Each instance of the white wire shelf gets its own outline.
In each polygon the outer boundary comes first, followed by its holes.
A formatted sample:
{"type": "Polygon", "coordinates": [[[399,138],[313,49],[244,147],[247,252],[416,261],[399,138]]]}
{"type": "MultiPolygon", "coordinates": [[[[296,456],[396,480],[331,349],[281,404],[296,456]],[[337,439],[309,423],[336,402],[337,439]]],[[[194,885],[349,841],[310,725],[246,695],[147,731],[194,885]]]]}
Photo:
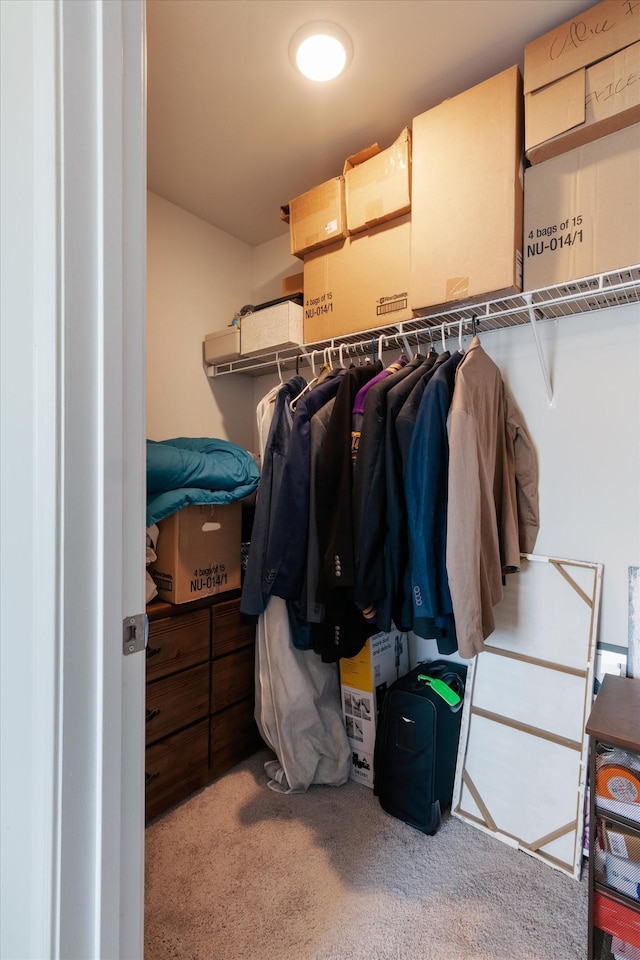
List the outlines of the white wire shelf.
{"type": "Polygon", "coordinates": [[[411,319],[325,340],[269,351],[213,365],[205,364],[207,375],[213,377],[234,373],[256,377],[292,369],[303,363],[310,364],[313,355],[320,362],[325,351],[332,351],[334,357],[341,355],[343,359],[403,345],[403,339],[411,335],[411,345],[430,343],[435,331],[449,333],[463,324],[465,334],[469,332],[475,319],[478,333],[584,313],[640,302],[640,264],[618,270],[599,274],[553,286],[478,303],[456,306],[411,319]]]}

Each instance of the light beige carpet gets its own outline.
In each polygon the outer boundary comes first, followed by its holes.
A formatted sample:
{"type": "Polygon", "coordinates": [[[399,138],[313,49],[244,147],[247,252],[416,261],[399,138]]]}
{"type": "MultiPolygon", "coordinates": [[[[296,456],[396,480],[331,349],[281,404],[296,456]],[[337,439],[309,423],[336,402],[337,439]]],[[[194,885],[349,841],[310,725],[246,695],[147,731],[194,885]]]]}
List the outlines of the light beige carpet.
{"type": "Polygon", "coordinates": [[[446,819],[436,837],[428,837],[386,814],[369,788],[350,782],[341,788],[313,787],[304,795],[281,795],[268,790],[262,764],[273,755],[264,750],[150,826],[146,832],[146,906],[145,960],[440,960],[584,960],[587,956],[587,887],[453,817],[446,819]]]}

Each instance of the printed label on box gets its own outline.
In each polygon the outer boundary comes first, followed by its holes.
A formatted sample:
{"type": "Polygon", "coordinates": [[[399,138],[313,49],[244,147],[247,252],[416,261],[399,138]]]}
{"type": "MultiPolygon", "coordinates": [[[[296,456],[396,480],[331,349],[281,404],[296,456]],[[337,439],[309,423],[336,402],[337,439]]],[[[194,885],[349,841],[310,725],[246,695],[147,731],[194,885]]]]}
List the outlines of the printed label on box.
{"type": "Polygon", "coordinates": [[[389,296],[380,297],[376,302],[376,312],[377,316],[384,316],[390,313],[408,309],[408,291],[403,292],[389,296]]]}

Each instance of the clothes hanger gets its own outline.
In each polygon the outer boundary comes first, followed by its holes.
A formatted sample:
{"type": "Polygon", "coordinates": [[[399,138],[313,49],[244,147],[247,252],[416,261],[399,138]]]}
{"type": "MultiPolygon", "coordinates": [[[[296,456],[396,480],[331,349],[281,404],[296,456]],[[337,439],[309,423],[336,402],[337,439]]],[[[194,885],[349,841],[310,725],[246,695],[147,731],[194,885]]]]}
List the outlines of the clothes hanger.
{"type": "Polygon", "coordinates": [[[279,378],[280,384],[283,385],[283,379],[280,359],[278,353],[276,353],[276,358],[277,370],[279,378]]]}
{"type": "Polygon", "coordinates": [[[385,334],[381,334],[378,340],[378,353],[377,357],[378,361],[382,364],[383,370],[385,366],[382,359],[383,349],[383,342],[385,338],[385,334]]]}
{"type": "Polygon", "coordinates": [[[343,358],[343,350],[344,344],[340,342],[339,349],[339,362],[340,366],[342,369],[346,369],[346,365],[343,358]]]}
{"type": "Polygon", "coordinates": [[[406,335],[401,335],[401,337],[408,360],[412,360],[414,355],[412,350],[409,344],[408,339],[406,335]]]}
{"type": "Polygon", "coordinates": [[[445,322],[443,321],[441,325],[441,330],[442,342],[443,352],[446,351],[445,329],[445,322]]]}
{"type": "Polygon", "coordinates": [[[319,378],[316,374],[315,363],[315,350],[311,350],[310,363],[313,375],[312,379],[307,383],[305,385],[298,395],[291,400],[289,404],[291,412],[295,412],[296,405],[300,398],[316,383],[319,378]]]}
{"type": "Polygon", "coordinates": [[[459,333],[458,338],[459,352],[464,353],[462,338],[463,334],[463,321],[464,320],[460,319],[459,324],[459,333]]]}

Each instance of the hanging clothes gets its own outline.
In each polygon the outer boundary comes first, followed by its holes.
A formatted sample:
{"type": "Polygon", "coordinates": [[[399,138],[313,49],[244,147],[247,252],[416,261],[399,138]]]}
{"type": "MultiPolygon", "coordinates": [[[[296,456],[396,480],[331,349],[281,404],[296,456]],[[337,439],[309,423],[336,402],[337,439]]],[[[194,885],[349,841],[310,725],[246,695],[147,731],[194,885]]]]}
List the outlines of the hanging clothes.
{"type": "Polygon", "coordinates": [[[354,470],[353,491],[353,504],[356,574],[354,593],[355,603],[369,621],[377,624],[377,609],[385,594],[385,561],[384,557],[386,502],[385,452],[386,398],[391,389],[422,365],[424,358],[418,355],[405,365],[371,387],[366,396],[362,428],[354,470]]]}
{"type": "Polygon", "coordinates": [[[335,403],[335,396],[312,416],[310,426],[310,497],[306,584],[307,588],[307,595],[306,616],[309,623],[321,623],[324,618],[324,605],[318,599],[318,590],[320,574],[320,549],[317,528],[317,507],[316,503],[317,465],[335,403]]]}
{"type": "Polygon", "coordinates": [[[262,603],[264,607],[258,619],[256,634],[256,696],[255,719],[263,739],[276,755],[276,759],[264,765],[270,789],[285,793],[302,793],[313,784],[339,785],[346,782],[350,772],[351,752],[343,723],[338,672],[334,666],[324,664],[313,652],[297,650],[292,642],[286,601],[278,597],[264,597],[261,590],[262,569],[270,532],[271,507],[278,494],[292,423],[291,400],[301,392],[306,383],[301,377],[295,377],[262,400],[257,410],[263,475],[259,486],[247,573],[254,571],[248,585],[246,576],[240,610],[251,611],[262,603]]]}
{"type": "Polygon", "coordinates": [[[519,548],[521,553],[533,553],[539,527],[538,465],[534,445],[527,431],[522,414],[510,391],[503,384],[505,403],[507,451],[511,474],[515,479],[515,504],[518,530],[519,548]]]}
{"type": "Polygon", "coordinates": [[[268,591],[263,591],[262,582],[267,553],[273,533],[274,519],[278,492],[280,488],[293,421],[293,415],[289,404],[306,387],[306,380],[297,374],[284,384],[274,388],[259,402],[257,409],[257,423],[261,447],[260,451],[262,468],[256,501],[256,505],[251,537],[251,543],[242,591],[240,610],[242,614],[255,617],[264,611],[268,597],[268,591]]]}
{"type": "Polygon", "coordinates": [[[410,547],[411,587],[413,606],[413,630],[418,636],[436,638],[440,654],[452,654],[457,648],[456,634],[446,568],[448,478],[448,448],[447,419],[453,395],[456,372],[464,356],[458,351],[439,367],[426,385],[420,403],[410,447],[405,481],[410,547]]]}
{"type": "Polygon", "coordinates": [[[377,362],[365,366],[349,368],[342,379],[317,463],[316,474],[316,506],[320,567],[317,600],[325,606],[324,620],[313,629],[314,649],[326,662],[334,662],[345,656],[353,656],[360,650],[371,633],[353,604],[353,587],[355,575],[352,503],[352,482],[351,435],[353,403],[359,389],[381,371],[381,364],[377,362]]]}
{"type": "Polygon", "coordinates": [[[300,602],[306,609],[306,588],[305,581],[309,512],[310,438],[310,419],[326,402],[337,394],[345,369],[340,369],[333,372],[324,380],[299,399],[295,409],[295,415],[278,493],[272,533],[267,554],[262,586],[263,592],[300,602]]]}
{"type": "MultiPolygon", "coordinates": [[[[401,460],[402,478],[402,489],[404,497],[404,478],[406,474],[410,447],[421,399],[429,381],[443,363],[449,359],[450,355],[449,351],[443,351],[435,360],[433,364],[426,367],[423,376],[419,378],[401,407],[396,419],[395,432],[401,460]]],[[[400,574],[401,580],[398,590],[399,618],[406,629],[412,629],[413,621],[413,597],[412,593],[409,536],[408,526],[402,541],[402,552],[400,556],[400,574]]]]}
{"type": "Polygon", "coordinates": [[[370,389],[382,380],[397,372],[406,364],[407,360],[402,357],[399,360],[382,370],[359,390],[355,397],[352,412],[352,463],[356,461],[364,416],[365,404],[366,398],[370,389]]]}
{"type": "Polygon", "coordinates": [[[416,385],[432,368],[439,356],[432,350],[427,358],[389,391],[386,400],[385,453],[386,505],[385,558],[385,595],[378,608],[377,622],[382,630],[389,631],[393,622],[401,632],[412,628],[411,599],[404,589],[403,571],[409,556],[408,532],[401,449],[396,427],[398,415],[416,385]]]}
{"type": "MultiPolygon", "coordinates": [[[[482,348],[478,337],[474,337],[457,372],[449,422],[449,458],[446,562],[460,655],[466,658],[476,656],[495,627],[493,608],[503,597],[502,572],[519,570],[520,562],[517,514],[517,489],[530,491],[537,483],[532,471],[535,455],[524,424],[519,421],[515,410],[511,412],[519,442],[528,449],[528,456],[510,456],[507,445],[507,428],[503,384],[499,369],[482,348]],[[517,465],[521,472],[517,480],[514,472],[517,465]]],[[[537,500],[529,496],[530,514],[526,522],[528,545],[532,547],[538,527],[537,500]]]]}

